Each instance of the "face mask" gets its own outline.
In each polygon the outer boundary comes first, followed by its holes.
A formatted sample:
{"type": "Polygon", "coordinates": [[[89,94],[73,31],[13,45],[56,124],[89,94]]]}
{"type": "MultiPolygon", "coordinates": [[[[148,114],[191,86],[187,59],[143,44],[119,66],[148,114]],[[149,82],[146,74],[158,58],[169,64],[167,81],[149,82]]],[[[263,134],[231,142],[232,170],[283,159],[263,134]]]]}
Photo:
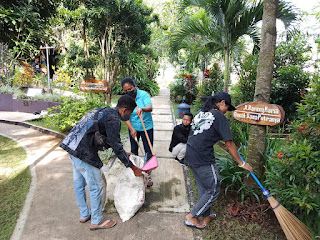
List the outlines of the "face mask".
{"type": "Polygon", "coordinates": [[[132,97],[134,98],[137,92],[137,91],[136,87],[134,90],[126,92],[126,94],[127,94],[132,97]]]}
{"type": "Polygon", "coordinates": [[[125,116],[120,117],[121,121],[128,121],[130,119],[130,115],[128,114],[123,115],[125,116]]]}

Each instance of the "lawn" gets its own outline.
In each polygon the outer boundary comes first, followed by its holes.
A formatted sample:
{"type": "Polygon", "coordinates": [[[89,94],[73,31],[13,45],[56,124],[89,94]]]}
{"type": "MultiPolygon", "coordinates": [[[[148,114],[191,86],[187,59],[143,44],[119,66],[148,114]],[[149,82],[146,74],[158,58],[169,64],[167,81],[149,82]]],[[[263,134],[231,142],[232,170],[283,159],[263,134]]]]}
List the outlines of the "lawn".
{"type": "Polygon", "coordinates": [[[29,167],[25,164],[26,157],[26,153],[23,148],[19,146],[16,142],[8,138],[4,137],[0,135],[0,193],[1,191],[0,200],[0,239],[10,239],[16,224],[16,222],[23,207],[25,199],[29,189],[31,181],[31,177],[29,167]]]}

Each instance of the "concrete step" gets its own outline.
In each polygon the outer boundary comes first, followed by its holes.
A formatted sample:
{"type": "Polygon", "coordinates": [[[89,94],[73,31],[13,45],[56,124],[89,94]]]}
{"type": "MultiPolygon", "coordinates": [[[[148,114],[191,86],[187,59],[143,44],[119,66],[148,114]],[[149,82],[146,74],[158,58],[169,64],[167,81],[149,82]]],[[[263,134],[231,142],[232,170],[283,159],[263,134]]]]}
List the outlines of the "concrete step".
{"type": "Polygon", "coordinates": [[[169,108],[160,108],[156,109],[152,112],[155,114],[163,115],[166,114],[167,115],[171,115],[171,109],[169,108]]]}
{"type": "Polygon", "coordinates": [[[156,111],[158,109],[171,109],[171,105],[165,104],[157,104],[153,105],[153,111],[156,111]]]}
{"type": "Polygon", "coordinates": [[[159,122],[166,123],[164,122],[172,123],[173,121],[172,116],[170,115],[161,115],[154,113],[156,114],[152,114],[153,121],[154,123],[159,122]]]}
{"type": "Polygon", "coordinates": [[[153,170],[151,175],[153,180],[154,185],[150,188],[147,189],[145,202],[142,207],[141,211],[147,211],[156,210],[159,212],[189,212],[189,205],[187,199],[182,165],[173,159],[162,158],[158,158],[159,166],[157,169],[153,170]]]}
{"type": "Polygon", "coordinates": [[[172,131],[159,131],[155,130],[154,133],[154,141],[158,141],[156,140],[163,141],[171,141],[172,131]]]}
{"type": "Polygon", "coordinates": [[[154,130],[157,131],[172,131],[174,127],[173,123],[163,122],[154,121],[154,130]]]}

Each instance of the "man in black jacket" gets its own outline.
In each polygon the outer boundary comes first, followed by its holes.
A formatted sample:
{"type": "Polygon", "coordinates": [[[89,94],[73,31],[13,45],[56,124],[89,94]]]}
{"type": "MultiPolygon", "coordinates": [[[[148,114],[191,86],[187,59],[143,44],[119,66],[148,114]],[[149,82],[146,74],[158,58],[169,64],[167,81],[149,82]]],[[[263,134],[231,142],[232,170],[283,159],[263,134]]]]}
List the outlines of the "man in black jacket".
{"type": "MultiPolygon", "coordinates": [[[[97,130],[97,126],[94,122],[94,115],[100,109],[95,109],[85,115],[73,128],[59,146],[69,153],[73,167],[73,178],[75,193],[80,212],[80,222],[83,223],[91,220],[90,230],[107,229],[116,225],[115,220],[104,219],[102,213],[102,205],[101,201],[103,193],[103,182],[100,169],[103,164],[99,157],[98,152],[101,146],[98,146],[95,140],[95,134],[97,130]],[[85,186],[88,185],[90,196],[91,211],[86,202],[86,197],[85,186]]],[[[127,121],[136,106],[134,99],[127,95],[123,95],[118,101],[116,108],[105,108],[98,113],[98,129],[101,135],[105,136],[106,144],[106,148],[111,147],[116,155],[126,167],[130,167],[136,176],[142,176],[141,169],[137,168],[129,159],[129,154],[124,151],[120,138],[121,121],[127,121]]]]}
{"type": "Polygon", "coordinates": [[[178,125],[174,128],[170,145],[169,150],[176,157],[175,159],[181,163],[185,162],[184,161],[185,154],[186,150],[186,145],[188,138],[193,117],[194,116],[190,113],[185,113],[182,119],[182,124],[178,125]]]}

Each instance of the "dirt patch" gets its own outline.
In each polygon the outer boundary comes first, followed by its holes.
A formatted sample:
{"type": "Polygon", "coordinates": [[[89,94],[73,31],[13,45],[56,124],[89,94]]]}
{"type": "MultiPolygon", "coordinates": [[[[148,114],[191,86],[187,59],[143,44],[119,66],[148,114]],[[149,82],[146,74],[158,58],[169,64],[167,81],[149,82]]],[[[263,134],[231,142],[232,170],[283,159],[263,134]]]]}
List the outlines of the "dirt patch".
{"type": "Polygon", "coordinates": [[[178,178],[174,178],[169,181],[160,183],[159,188],[160,189],[154,190],[151,186],[151,188],[147,190],[146,195],[145,202],[141,209],[141,211],[145,211],[156,210],[159,208],[154,206],[152,207],[151,208],[151,204],[157,202],[164,202],[164,201],[169,199],[170,200],[177,196],[181,195],[180,194],[175,188],[174,190],[174,186],[178,184],[181,184],[181,180],[178,179],[178,178]]]}
{"type": "Polygon", "coordinates": [[[226,240],[237,239],[259,239],[263,240],[286,239],[284,234],[272,210],[269,206],[267,200],[261,199],[260,204],[248,202],[240,203],[240,197],[236,194],[229,194],[225,196],[222,190],[220,196],[211,209],[211,210],[217,214],[217,219],[210,223],[204,234],[206,239],[226,240]]]}

